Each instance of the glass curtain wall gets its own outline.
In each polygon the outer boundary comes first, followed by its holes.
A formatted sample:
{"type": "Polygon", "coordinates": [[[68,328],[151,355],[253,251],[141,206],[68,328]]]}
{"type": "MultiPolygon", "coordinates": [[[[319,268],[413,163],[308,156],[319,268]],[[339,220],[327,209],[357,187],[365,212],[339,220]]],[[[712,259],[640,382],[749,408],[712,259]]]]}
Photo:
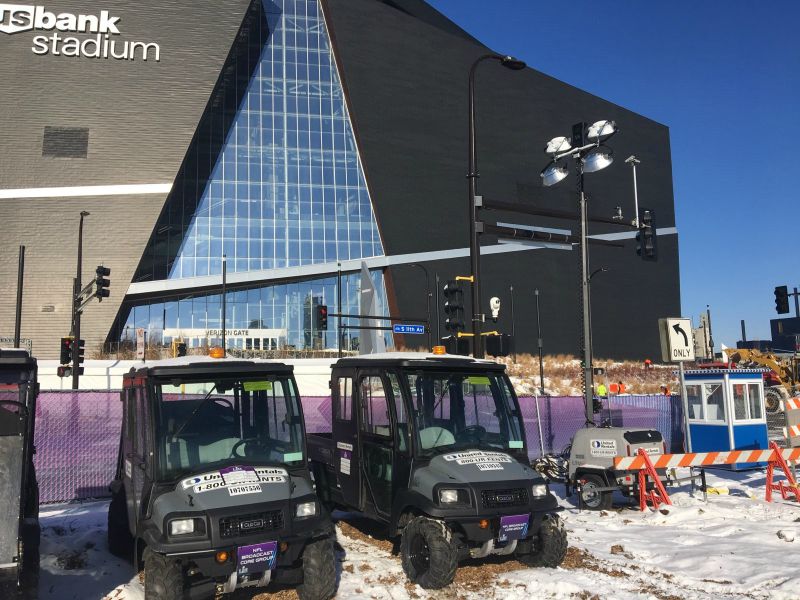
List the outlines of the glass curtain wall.
{"type": "Polygon", "coordinates": [[[383,251],[324,21],[317,0],[264,0],[270,32],[226,140],[171,269],[169,279],[220,274],[223,253],[227,258],[229,272],[240,272],[334,262],[382,255],[383,251]]]}

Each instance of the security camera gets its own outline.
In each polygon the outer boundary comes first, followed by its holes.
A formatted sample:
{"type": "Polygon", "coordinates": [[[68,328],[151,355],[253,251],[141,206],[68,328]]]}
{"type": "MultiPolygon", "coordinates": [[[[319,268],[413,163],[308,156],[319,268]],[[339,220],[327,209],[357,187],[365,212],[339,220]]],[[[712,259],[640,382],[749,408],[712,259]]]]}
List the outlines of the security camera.
{"type": "Polygon", "coordinates": [[[492,315],[492,321],[497,322],[498,317],[500,308],[501,300],[497,297],[492,297],[490,300],[490,307],[492,315]]]}

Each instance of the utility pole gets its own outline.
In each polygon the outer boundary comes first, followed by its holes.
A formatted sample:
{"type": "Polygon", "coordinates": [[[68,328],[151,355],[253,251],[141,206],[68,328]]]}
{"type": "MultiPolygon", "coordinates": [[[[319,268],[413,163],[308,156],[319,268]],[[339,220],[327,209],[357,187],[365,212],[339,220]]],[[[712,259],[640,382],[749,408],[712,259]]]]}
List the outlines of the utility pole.
{"type": "Polygon", "coordinates": [[[221,335],[222,340],[223,358],[227,357],[226,342],[226,273],[227,269],[226,264],[226,255],[223,253],[222,260],[222,301],[221,306],[222,312],[221,335]]]}
{"type": "Polygon", "coordinates": [[[21,317],[23,292],[24,270],[25,245],[19,245],[18,272],[17,285],[16,308],[14,342],[14,347],[18,349],[20,345],[21,327],[21,317]]]}
{"type": "MultiPolygon", "coordinates": [[[[537,329],[537,341],[539,362],[540,384],[540,395],[545,395],[544,381],[543,358],[543,340],[541,330],[540,314],[539,295],[539,291],[538,288],[534,291],[536,303],[537,329]]],[[[538,409],[538,403],[537,405],[537,411],[538,409]]]]}

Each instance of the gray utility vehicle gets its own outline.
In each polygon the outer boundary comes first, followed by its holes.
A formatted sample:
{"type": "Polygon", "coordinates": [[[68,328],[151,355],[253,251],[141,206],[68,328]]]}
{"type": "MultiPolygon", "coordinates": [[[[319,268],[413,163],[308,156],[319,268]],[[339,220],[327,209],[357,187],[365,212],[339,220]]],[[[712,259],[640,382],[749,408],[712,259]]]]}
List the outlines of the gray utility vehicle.
{"type": "Polygon", "coordinates": [[[36,598],[38,585],[40,528],[38,518],[39,491],[33,461],[34,449],[34,427],[38,389],[37,376],[37,361],[24,350],[3,348],[0,352],[0,597],[7,598],[18,596],[36,598]]]}
{"type": "Polygon", "coordinates": [[[425,588],[437,589],[452,582],[459,559],[482,558],[490,554],[513,555],[527,564],[554,567],[562,563],[567,547],[566,534],[556,514],[557,502],[543,479],[529,466],[524,427],[519,405],[503,365],[471,358],[413,353],[398,353],[339,359],[332,367],[332,433],[308,435],[309,453],[318,494],[325,504],[359,512],[387,526],[390,538],[401,534],[400,549],[403,568],[409,579],[425,588]]]}
{"type": "Polygon", "coordinates": [[[291,366],[279,363],[208,359],[189,357],[158,362],[129,372],[124,377],[121,398],[124,404],[119,456],[108,516],[108,542],[112,552],[134,558],[138,567],[143,561],[145,573],[145,595],[148,600],[207,598],[242,587],[265,586],[271,581],[296,585],[301,600],[325,600],[334,594],[336,585],[333,526],[314,493],[306,458],[302,410],[291,366]]]}
{"type": "MultiPolygon", "coordinates": [[[[566,483],[568,490],[572,487],[578,490],[582,504],[590,509],[598,510],[611,508],[613,491],[618,491],[628,497],[639,493],[637,471],[618,471],[613,468],[613,460],[615,456],[635,456],[641,448],[650,455],[659,455],[666,452],[666,445],[660,432],[656,430],[613,427],[598,427],[578,429],[572,441],[566,472],[566,483]]],[[[648,489],[652,488],[652,483],[648,483],[648,489]]],[[[663,476],[665,471],[661,470],[659,474],[663,476]]]]}

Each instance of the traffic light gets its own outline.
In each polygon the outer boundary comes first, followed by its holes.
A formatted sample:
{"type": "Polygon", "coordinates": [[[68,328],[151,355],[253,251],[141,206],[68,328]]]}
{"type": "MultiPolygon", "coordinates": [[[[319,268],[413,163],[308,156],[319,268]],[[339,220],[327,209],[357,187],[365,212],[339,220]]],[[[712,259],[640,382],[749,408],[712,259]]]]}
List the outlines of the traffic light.
{"type": "Polygon", "coordinates": [[[72,373],[72,367],[62,365],[57,367],[57,376],[61,378],[68,377],[70,377],[72,373]]]}
{"type": "Polygon", "coordinates": [[[176,348],[178,357],[183,357],[187,355],[187,347],[186,343],[182,342],[181,342],[177,344],[176,348]]]}
{"type": "Polygon", "coordinates": [[[110,290],[108,289],[110,285],[110,280],[105,277],[110,277],[111,269],[100,265],[96,269],[96,276],[95,280],[96,288],[95,295],[100,303],[102,299],[110,296],[110,290]]]}
{"type": "Polygon", "coordinates": [[[60,343],[60,365],[67,365],[71,363],[72,359],[71,355],[72,349],[72,343],[73,337],[62,337],[60,343]]]}
{"type": "Polygon", "coordinates": [[[73,351],[77,353],[77,358],[79,364],[84,362],[85,340],[75,340],[74,337],[71,341],[71,347],[73,351]]]}
{"type": "Polygon", "coordinates": [[[445,323],[445,328],[449,331],[456,333],[465,328],[463,315],[464,311],[463,298],[463,291],[459,282],[455,280],[449,280],[444,287],[443,292],[445,297],[444,310],[447,316],[445,323]]]}
{"type": "Polygon", "coordinates": [[[639,231],[636,235],[637,245],[637,254],[644,260],[649,261],[653,261],[657,260],[657,246],[656,229],[654,211],[647,209],[642,209],[642,214],[639,225],[639,231]]]}
{"type": "Polygon", "coordinates": [[[774,290],[775,300],[775,306],[777,314],[782,314],[789,313],[788,293],[788,289],[786,285],[782,286],[776,286],[774,290]]]}
{"type": "Polygon", "coordinates": [[[316,329],[323,331],[328,329],[328,309],[327,305],[316,305],[315,323],[316,329]]]}

